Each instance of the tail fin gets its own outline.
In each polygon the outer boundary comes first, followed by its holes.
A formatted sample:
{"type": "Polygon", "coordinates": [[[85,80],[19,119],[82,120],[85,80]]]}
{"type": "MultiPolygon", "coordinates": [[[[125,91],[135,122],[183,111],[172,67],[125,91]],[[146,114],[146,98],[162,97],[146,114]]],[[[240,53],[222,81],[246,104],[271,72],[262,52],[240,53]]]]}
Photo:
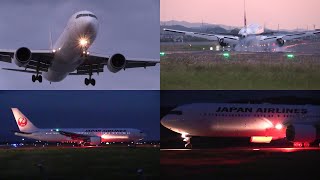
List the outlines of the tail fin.
{"type": "Polygon", "coordinates": [[[49,36],[49,42],[50,50],[53,50],[52,35],[51,29],[50,27],[49,36]]]}
{"type": "Polygon", "coordinates": [[[20,112],[18,108],[11,108],[17,124],[19,128],[20,131],[23,132],[30,133],[38,130],[38,128],[32,124],[32,123],[25,115],[24,116],[22,112],[20,112]]]}
{"type": "Polygon", "coordinates": [[[247,29],[247,24],[246,11],[246,0],[244,0],[244,25],[246,31],[247,29]]]}

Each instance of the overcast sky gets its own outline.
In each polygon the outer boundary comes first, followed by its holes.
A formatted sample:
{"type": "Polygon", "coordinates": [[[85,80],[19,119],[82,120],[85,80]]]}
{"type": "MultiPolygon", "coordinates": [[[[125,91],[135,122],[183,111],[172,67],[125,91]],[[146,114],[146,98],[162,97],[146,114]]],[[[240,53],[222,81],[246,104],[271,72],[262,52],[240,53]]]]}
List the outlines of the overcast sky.
{"type": "MultiPolygon", "coordinates": [[[[319,9],[320,5],[320,0],[247,0],[246,4],[247,8],[247,20],[248,24],[253,23],[257,23],[261,25],[266,24],[267,28],[277,29],[278,24],[280,24],[280,28],[287,29],[306,28],[309,24],[309,29],[313,28],[313,24],[315,24],[316,28],[320,28],[320,13],[319,9]]],[[[161,0],[161,12],[160,10],[161,21],[174,20],[194,22],[203,22],[215,24],[221,24],[235,26],[243,26],[244,22],[243,20],[244,6],[243,0],[168,0],[161,0]]]]}
{"type": "Polygon", "coordinates": [[[146,132],[148,140],[159,140],[159,116],[160,107],[159,100],[159,91],[0,91],[0,97],[1,101],[0,106],[0,141],[18,139],[22,139],[12,134],[11,130],[18,130],[11,108],[15,107],[20,109],[24,115],[28,117],[37,128],[136,128],[146,132]]]}
{"type": "MultiPolygon", "coordinates": [[[[159,59],[159,4],[159,0],[71,0],[7,0],[0,0],[0,49],[17,49],[23,46],[33,49],[49,49],[49,32],[52,31],[53,41],[58,39],[71,15],[82,10],[88,10],[94,13],[98,17],[100,25],[99,31],[96,39],[93,45],[89,50],[100,54],[111,55],[118,52],[122,53],[128,58],[142,58],[159,59]]],[[[95,87],[84,85],[84,79],[88,76],[67,77],[64,81],[50,84],[47,80],[40,84],[31,82],[31,74],[11,72],[0,70],[0,89],[88,89],[159,89],[160,85],[160,64],[155,67],[131,69],[114,74],[105,67],[105,72],[98,75],[93,75],[97,83],[95,87]]],[[[13,64],[9,64],[0,62],[0,67],[18,68],[13,64]]]]}

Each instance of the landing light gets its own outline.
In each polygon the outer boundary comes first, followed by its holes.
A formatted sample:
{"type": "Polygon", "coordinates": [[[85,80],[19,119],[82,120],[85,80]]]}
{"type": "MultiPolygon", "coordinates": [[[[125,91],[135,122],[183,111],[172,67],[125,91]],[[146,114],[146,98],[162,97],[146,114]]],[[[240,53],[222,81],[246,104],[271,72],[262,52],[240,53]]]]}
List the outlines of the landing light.
{"type": "Polygon", "coordinates": [[[188,134],[189,133],[182,133],[181,136],[182,138],[186,138],[188,134]]]}
{"type": "Polygon", "coordinates": [[[88,44],[88,40],[85,38],[81,38],[79,41],[79,45],[83,47],[87,45],[88,44]]]}
{"type": "Polygon", "coordinates": [[[283,127],[283,125],[281,124],[276,124],[275,128],[279,130],[281,130],[283,127]]]}

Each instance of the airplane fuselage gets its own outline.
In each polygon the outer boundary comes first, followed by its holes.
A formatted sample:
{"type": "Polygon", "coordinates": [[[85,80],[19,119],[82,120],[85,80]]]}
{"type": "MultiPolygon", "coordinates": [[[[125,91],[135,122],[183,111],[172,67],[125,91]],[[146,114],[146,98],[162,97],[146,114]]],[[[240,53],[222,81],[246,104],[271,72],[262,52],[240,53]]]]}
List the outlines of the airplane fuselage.
{"type": "Polygon", "coordinates": [[[304,105],[284,105],[250,104],[218,104],[212,103],[202,104],[192,104],[180,106],[173,110],[161,120],[161,124],[173,131],[182,134],[187,134],[191,136],[226,137],[241,137],[264,136],[272,136],[273,139],[282,138],[286,136],[285,128],[279,128],[276,126],[285,127],[292,124],[310,124],[310,127],[320,119],[320,108],[316,106],[304,105]]]}
{"type": "Polygon", "coordinates": [[[81,55],[85,49],[85,51],[91,46],[95,39],[97,35],[99,26],[98,19],[94,16],[89,16],[94,14],[88,11],[83,11],[77,13],[72,16],[67,24],[63,32],[54,45],[53,48],[54,57],[48,71],[43,73],[44,77],[51,82],[57,82],[61,81],[71,72],[75,71],[80,64],[82,64],[85,59],[81,55]],[[85,47],[81,47],[79,43],[80,39],[85,39],[86,41],[85,47]],[[87,16],[78,16],[82,14],[87,15],[87,16]]]}
{"type": "Polygon", "coordinates": [[[79,143],[83,142],[83,140],[64,135],[63,136],[63,132],[71,132],[77,134],[86,136],[99,137],[101,138],[101,142],[137,142],[143,139],[145,135],[144,133],[139,130],[135,129],[124,128],[120,129],[121,128],[111,129],[91,129],[87,128],[89,129],[39,129],[38,131],[30,133],[24,133],[16,132],[15,135],[28,138],[42,141],[53,142],[70,142],[79,143]]]}

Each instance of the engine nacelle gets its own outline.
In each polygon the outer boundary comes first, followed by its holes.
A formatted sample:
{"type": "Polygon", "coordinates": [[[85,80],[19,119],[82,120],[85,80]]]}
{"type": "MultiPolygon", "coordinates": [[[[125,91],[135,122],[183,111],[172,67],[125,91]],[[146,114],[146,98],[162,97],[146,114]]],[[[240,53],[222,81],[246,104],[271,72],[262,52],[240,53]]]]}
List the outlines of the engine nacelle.
{"type": "Polygon", "coordinates": [[[29,49],[25,47],[22,47],[18,49],[14,54],[14,61],[16,65],[20,67],[22,66],[26,66],[29,62],[31,59],[32,54],[31,53],[30,49],[29,49]]]}
{"type": "Polygon", "coordinates": [[[89,141],[91,142],[88,142],[92,145],[100,145],[101,143],[101,138],[99,137],[90,137],[89,141]]]}
{"type": "Polygon", "coordinates": [[[279,47],[283,47],[285,43],[285,40],[281,39],[283,38],[278,38],[276,41],[276,42],[279,47]]]}
{"type": "Polygon", "coordinates": [[[225,41],[223,38],[219,38],[221,39],[218,39],[219,44],[221,47],[225,47],[228,46],[228,43],[226,42],[225,41]]]}
{"type": "Polygon", "coordinates": [[[126,57],[125,59],[124,55],[117,53],[119,54],[114,54],[108,61],[107,66],[109,70],[110,71],[114,73],[118,72],[125,67],[126,63],[126,57]]]}
{"type": "Polygon", "coordinates": [[[316,136],[316,129],[314,126],[310,125],[303,125],[291,124],[293,125],[289,125],[286,130],[286,137],[288,141],[297,142],[311,142],[315,141],[317,137],[316,136]]]}

